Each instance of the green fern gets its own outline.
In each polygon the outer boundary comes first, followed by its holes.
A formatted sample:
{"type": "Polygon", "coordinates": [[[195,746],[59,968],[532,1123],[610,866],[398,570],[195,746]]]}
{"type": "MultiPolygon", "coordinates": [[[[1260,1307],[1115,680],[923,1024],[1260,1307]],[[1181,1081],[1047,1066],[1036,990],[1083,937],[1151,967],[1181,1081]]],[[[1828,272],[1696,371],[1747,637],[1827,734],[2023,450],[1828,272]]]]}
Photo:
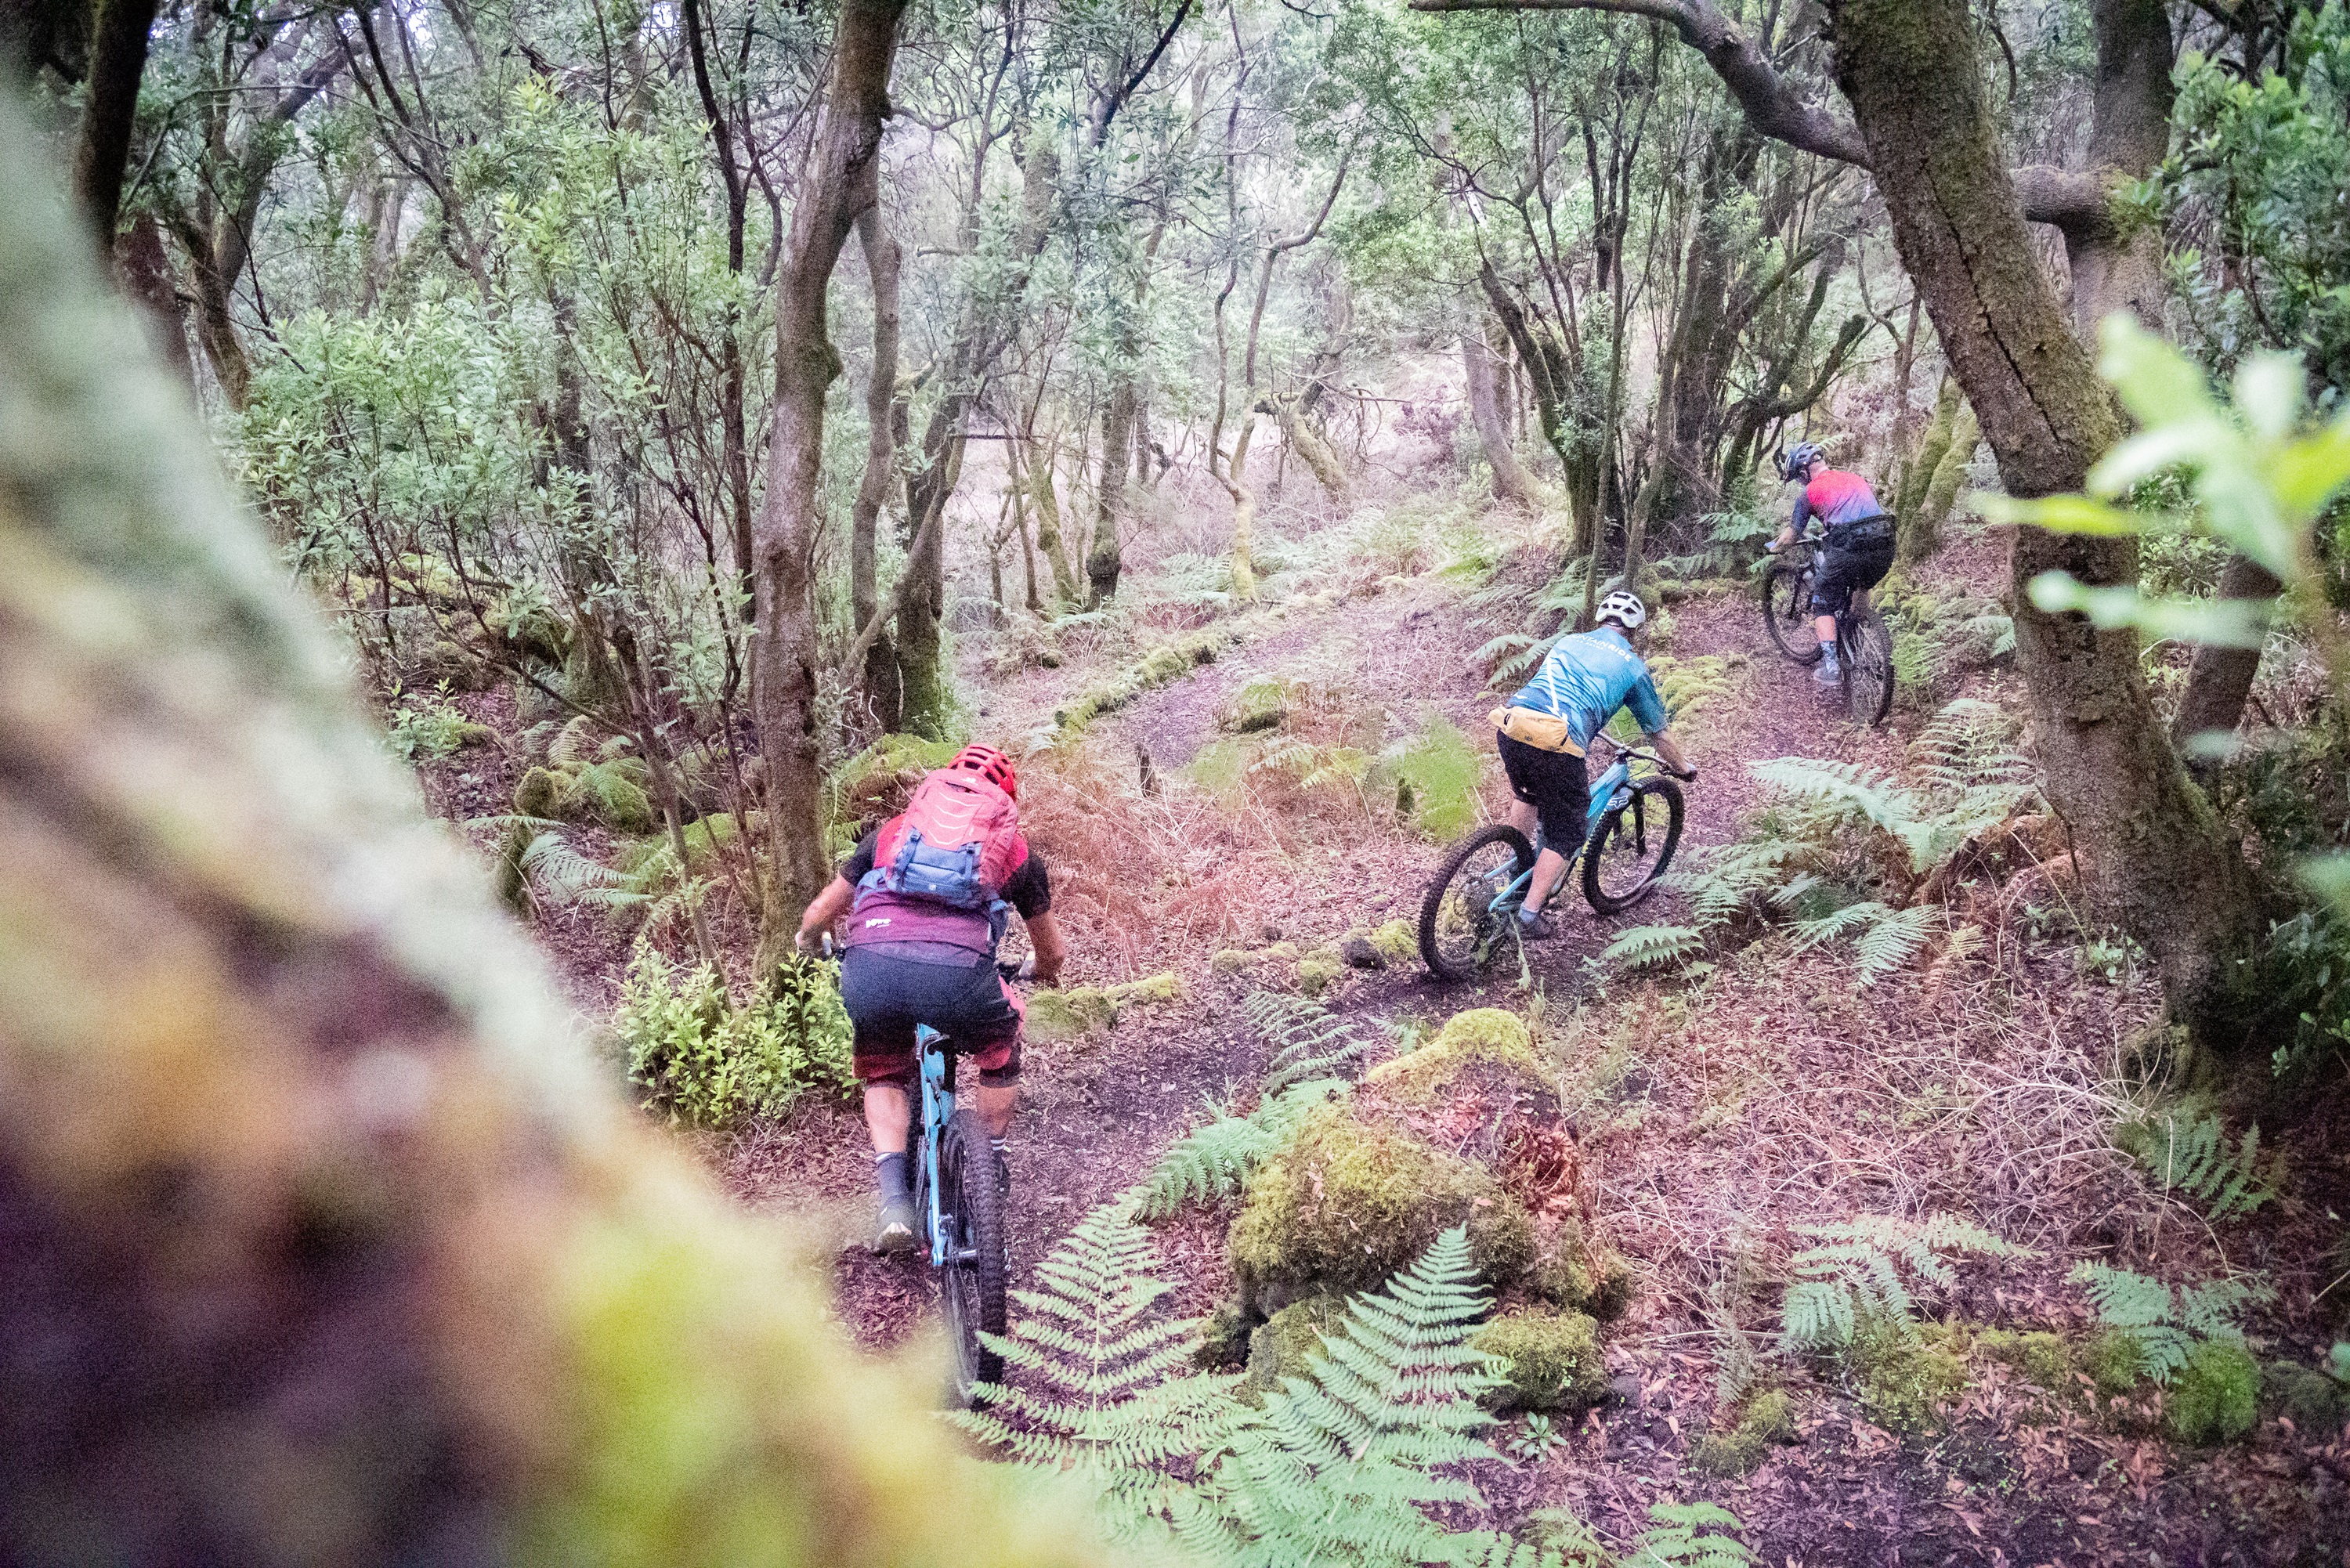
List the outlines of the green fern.
{"type": "Polygon", "coordinates": [[[990,1341],[1022,1378],[993,1392],[990,1408],[953,1415],[964,1430],[1038,1469],[1080,1475],[1099,1500],[1105,1521],[1118,1535],[1158,1535],[1161,1496],[1177,1471],[1216,1446],[1233,1419],[1232,1376],[1184,1371],[1196,1336],[1197,1321],[1160,1318],[1155,1309],[1173,1287],[1156,1274],[1152,1241],[1130,1216],[1134,1194],[1090,1211],[1038,1268],[1036,1289],[1014,1293],[1019,1306],[1008,1337],[990,1341]]]}
{"type": "Polygon", "coordinates": [[[1295,1085],[1265,1098],[1256,1110],[1244,1116],[1221,1115],[1180,1138],[1162,1154],[1138,1190],[1134,1212],[1146,1221],[1168,1219],[1187,1202],[1215,1203],[1235,1194],[1257,1167],[1284,1146],[1311,1110],[1347,1090],[1344,1082],[1319,1078],[1295,1085]]]}
{"type": "Polygon", "coordinates": [[[1734,1514],[1719,1505],[1702,1501],[1688,1504],[1657,1503],[1648,1511],[1655,1524],[1642,1535],[1632,1555],[1626,1562],[1626,1568],[1748,1568],[1761,1560],[1731,1532],[1742,1527],[1734,1514]]]}
{"type": "Polygon", "coordinates": [[[1706,951],[1707,944],[1702,929],[1688,926],[1643,926],[1621,932],[1602,953],[1603,961],[1617,964],[1634,971],[1659,968],[1687,961],[1706,951]]]}
{"type": "Polygon", "coordinates": [[[1253,1032],[1274,1051],[1263,1079],[1263,1089],[1269,1097],[1293,1085],[1340,1075],[1361,1056],[1369,1043],[1347,1020],[1310,999],[1261,991],[1251,993],[1243,1002],[1243,1012],[1253,1032]]]}
{"type": "Polygon", "coordinates": [[[2258,1126],[2249,1127],[2239,1143],[2230,1145],[2221,1117],[2208,1108],[2191,1103],[2124,1126],[2116,1140],[2137,1157],[2165,1191],[2181,1192],[2204,1205],[2214,1219],[2235,1218],[2251,1213],[2275,1198],[2274,1185],[2261,1169],[2258,1126]]]}
{"type": "Polygon", "coordinates": [[[1489,1360],[1469,1344],[1489,1304],[1471,1263],[1465,1228],[1454,1228],[1378,1294],[1355,1297],[1341,1333],[1327,1336],[1302,1376],[1289,1378],[1232,1428],[1204,1490],[1215,1517],[1213,1531],[1187,1530],[1191,1540],[1212,1534],[1220,1558],[1241,1568],[1287,1568],[1301,1563],[1368,1564],[1439,1563],[1455,1560],[1466,1547],[1492,1562],[1496,1538],[1480,1533],[1464,1540],[1429,1516],[1430,1507],[1480,1505],[1482,1496],[1454,1467],[1501,1457],[1479,1434],[1492,1422],[1478,1400],[1500,1381],[1489,1360]]]}
{"type": "Polygon", "coordinates": [[[1796,1231],[1821,1243],[1797,1253],[1790,1262],[1796,1278],[1787,1288],[1783,1307],[1782,1347],[1793,1352],[1848,1347],[1864,1315],[1907,1326],[1914,1322],[1915,1300],[1904,1273],[1938,1288],[1954,1282],[1956,1272],[1940,1254],[1958,1253],[1999,1257],[2029,1256],[2029,1251],[1956,1216],[1938,1215],[1918,1222],[1890,1216],[1864,1215],[1844,1223],[1798,1226],[1796,1231]]]}
{"type": "Polygon", "coordinates": [[[2068,1276],[2084,1286],[2102,1324],[2126,1333],[2138,1350],[2142,1372],[2166,1386],[2199,1343],[2210,1340],[2241,1341],[2243,1335],[2238,1320],[2247,1307],[2273,1300],[2274,1290],[2258,1277],[2226,1279],[2176,1288],[2145,1275],[2095,1262],[2082,1262],[2068,1276]]]}

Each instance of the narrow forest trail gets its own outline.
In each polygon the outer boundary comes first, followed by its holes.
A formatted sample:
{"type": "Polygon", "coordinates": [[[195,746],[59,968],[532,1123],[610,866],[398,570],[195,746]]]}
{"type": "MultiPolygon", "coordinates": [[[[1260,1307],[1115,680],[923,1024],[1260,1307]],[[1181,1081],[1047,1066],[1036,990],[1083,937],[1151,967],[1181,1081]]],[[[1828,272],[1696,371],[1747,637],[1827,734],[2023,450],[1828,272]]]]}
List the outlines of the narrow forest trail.
{"type": "MultiPolygon", "coordinates": [[[[1706,1496],[1731,1506],[1768,1563],[2215,1560],[2261,1533],[2264,1509],[2293,1507],[2303,1542],[2333,1527],[2307,1512],[2331,1482],[2279,1490],[2275,1459],[2254,1450],[2172,1451],[2039,1408],[2013,1382],[1980,1375],[1929,1438],[1889,1435],[1850,1396],[1800,1374],[1797,1438],[1742,1479],[1710,1478],[1686,1462],[1715,1415],[1716,1355],[1725,1320],[1768,1353],[1776,1308],[1734,1293],[1789,1249],[1790,1226],[1876,1213],[1965,1215],[2039,1252],[2036,1262],[1970,1268],[1944,1301],[1974,1323],[2032,1328],[2085,1322],[2064,1272],[2082,1251],[2126,1256],[2158,1217],[2110,1140],[2112,1063],[2154,1007],[2145,976],[2083,984],[2070,947],[2001,938],[1991,953],[1918,964],[1866,991],[1853,984],[1849,956],[1764,943],[1727,952],[1701,981],[1610,974],[1598,955],[1622,927],[1672,919],[1669,894],[1613,923],[1570,898],[1562,935],[1480,985],[1439,987],[1416,964],[1345,975],[1326,1001],[1367,1033],[1490,1004],[1529,1015],[1575,1103],[1606,1233],[1639,1277],[1636,1304],[1607,1334],[1612,1398],[1542,1458],[1476,1478],[1504,1520],[1564,1504],[1619,1542],[1638,1535],[1651,1503],[1706,1496]]],[[[1079,1040],[1031,1044],[1023,1116],[1012,1136],[1016,1286],[1085,1212],[1131,1186],[1211,1103],[1249,1102],[1269,1054],[1242,1016],[1249,982],[1210,972],[1211,947],[1314,942],[1413,913],[1440,848],[1376,811],[1319,837],[1260,802],[1219,831],[1262,857],[1247,863],[1262,927],[1186,946],[1167,940],[1121,973],[1107,953],[1079,951],[1076,978],[1116,981],[1173,952],[1185,999],[1079,1040]]],[[[1432,574],[1363,594],[1296,597],[1211,663],[1097,721],[1082,749],[1129,807],[1137,747],[1171,776],[1219,741],[1218,712],[1257,677],[1340,683],[1351,701],[1387,713],[1391,738],[1440,713],[1482,747],[1491,744],[1472,653],[1492,633],[1432,574]]],[[[1900,769],[1916,711],[1877,732],[1853,726],[1766,640],[1750,593],[1721,590],[1678,601],[1660,659],[1721,659],[1710,693],[1676,721],[1702,777],[1691,787],[1685,853],[1736,839],[1762,802],[1747,763],[1792,755],[1900,769]]],[[[753,1204],[812,1223],[833,1256],[842,1321],[868,1347],[892,1347],[925,1332],[935,1313],[925,1270],[864,1251],[870,1180],[861,1127],[847,1109],[809,1106],[737,1142],[724,1162],[731,1184],[753,1204]]],[[[1179,1311],[1204,1315],[1231,1295],[1222,1215],[1191,1209],[1157,1232],[1179,1311]]],[[[1090,677],[1074,669],[991,694],[990,722],[1025,724],[1090,677]]],[[[1996,543],[1978,535],[1954,544],[1933,570],[1979,587],[1998,567],[1996,543]]],[[[1187,785],[1167,797],[1168,832],[1203,839],[1213,815],[1187,785]]],[[[1482,788],[1489,814],[1504,801],[1495,764],[1482,788]]],[[[1991,692],[2005,675],[1978,670],[1961,689],[1991,692]]]]}

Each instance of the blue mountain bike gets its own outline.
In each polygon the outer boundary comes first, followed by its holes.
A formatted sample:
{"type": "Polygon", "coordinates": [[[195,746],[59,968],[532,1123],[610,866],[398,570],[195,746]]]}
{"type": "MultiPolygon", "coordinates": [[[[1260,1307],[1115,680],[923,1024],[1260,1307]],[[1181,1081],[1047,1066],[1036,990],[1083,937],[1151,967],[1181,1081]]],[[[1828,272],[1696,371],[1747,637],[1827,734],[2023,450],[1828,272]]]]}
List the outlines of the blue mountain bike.
{"type": "MultiPolygon", "coordinates": [[[[1682,793],[1661,758],[1646,749],[1624,748],[1591,784],[1586,838],[1549,896],[1546,907],[1562,897],[1579,863],[1583,895],[1599,915],[1615,916],[1643,901],[1666,875],[1682,833],[1685,806],[1682,793]],[[1635,776],[1635,762],[1648,770],[1635,776]]],[[[1471,833],[1454,846],[1424,896],[1419,931],[1422,957],[1432,974],[1445,981],[1475,978],[1503,950],[1513,950],[1520,929],[1515,917],[1524,901],[1537,856],[1545,844],[1539,833],[1532,842],[1514,826],[1496,823],[1471,833]]]]}
{"type": "Polygon", "coordinates": [[[980,1387],[1001,1382],[1003,1362],[986,1342],[1006,1333],[1008,1181],[978,1111],[956,1104],[956,1054],[941,1033],[922,1024],[914,1031],[920,1059],[920,1098],[911,1108],[910,1147],[914,1150],[914,1199],[922,1248],[938,1276],[951,1353],[954,1397],[965,1407],[978,1403],[980,1387]]]}

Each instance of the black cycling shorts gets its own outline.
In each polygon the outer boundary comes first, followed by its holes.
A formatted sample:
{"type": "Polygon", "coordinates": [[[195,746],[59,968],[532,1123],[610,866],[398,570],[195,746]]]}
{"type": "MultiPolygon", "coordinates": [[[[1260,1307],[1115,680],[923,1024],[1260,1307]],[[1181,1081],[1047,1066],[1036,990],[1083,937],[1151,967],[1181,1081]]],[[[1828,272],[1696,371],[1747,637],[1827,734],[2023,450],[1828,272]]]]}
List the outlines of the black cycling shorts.
{"type": "Polygon", "coordinates": [[[1895,561],[1896,543],[1889,535],[1876,543],[1844,548],[1831,542],[1821,546],[1814,584],[1811,608],[1814,615],[1834,615],[1843,613],[1854,592],[1871,589],[1887,576],[1895,561]]]}
{"type": "Polygon", "coordinates": [[[849,948],[842,958],[840,994],[854,1028],[853,1071],[860,1082],[910,1083],[917,1073],[914,1026],[925,1023],[946,1036],[958,1054],[969,1055],[983,1085],[1002,1085],[1018,1081],[1022,1064],[1021,1038],[1024,1009],[989,958],[973,963],[926,961],[890,951],[890,947],[917,944],[874,944],[849,948]]]}
{"type": "Polygon", "coordinates": [[[1563,855],[1571,855],[1585,839],[1589,803],[1589,786],[1586,758],[1568,753],[1545,751],[1503,734],[1497,734],[1498,749],[1514,797],[1534,807],[1546,844],[1563,855]]]}

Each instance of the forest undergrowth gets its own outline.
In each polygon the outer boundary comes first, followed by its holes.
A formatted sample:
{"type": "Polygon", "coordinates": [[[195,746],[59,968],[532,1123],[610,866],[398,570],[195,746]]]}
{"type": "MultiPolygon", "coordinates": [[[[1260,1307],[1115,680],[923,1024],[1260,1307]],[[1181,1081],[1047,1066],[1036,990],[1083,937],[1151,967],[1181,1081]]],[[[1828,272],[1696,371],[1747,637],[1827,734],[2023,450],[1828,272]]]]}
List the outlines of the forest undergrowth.
{"type": "MultiPolygon", "coordinates": [[[[2326,1540],[2345,1466],[2324,1296],[2334,1157],[2306,1130],[2281,1148],[2201,1103],[2165,1094],[2147,1054],[2160,999],[2141,954],[2098,919],[2096,883],[2037,798],[2002,653],[1981,630],[1998,542],[1973,529],[1886,596],[1911,629],[1901,711],[1882,732],[1844,722],[1763,639],[1750,589],[1728,577],[1673,581],[1649,651],[1702,774],[1675,889],[1613,923],[1573,904],[1563,934],[1465,989],[1430,983],[1399,930],[1443,840],[1506,803],[1481,723],[1495,634],[1544,591],[1550,559],[1545,521],[1412,497],[1297,517],[1295,536],[1269,541],[1266,603],[1202,628],[1181,557],[1137,584],[1118,620],[965,639],[972,733],[1024,737],[1024,822],[1050,865],[1076,953],[1066,991],[1035,1003],[1024,1116],[1012,1140],[1016,1280],[1062,1291],[1039,1272],[1073,1234],[1103,1222],[1203,1119],[1239,1140],[1190,1172],[1195,1202],[1162,1201],[1134,1241],[1159,1315],[1179,1314],[1256,1382],[1302,1370],[1300,1302],[1258,1299],[1231,1231],[1256,1167],[1290,1157],[1314,1107],[1268,1080],[1285,1006],[1352,1041],[1322,1093],[1370,1096],[1343,1081],[1426,1051],[1455,1014],[1494,1007],[1523,1023],[1565,1155],[1577,1234],[1621,1276],[1621,1300],[1566,1352],[1544,1340],[1552,1392],[1503,1411],[1485,1457],[1461,1462],[1479,1501],[1437,1511],[1571,1549],[1580,1528],[1626,1552],[1659,1528],[1653,1507],[1720,1503],[1764,1561],[1877,1561],[1897,1550],[1973,1561],[2118,1560],[2326,1540]]],[[[869,1348],[920,1344],[932,1309],[924,1272],[862,1251],[867,1161],[853,1109],[812,1080],[809,1093],[711,1138],[709,1155],[744,1200],[830,1237],[842,1321],[869,1348]]],[[[581,998],[601,1007],[619,992],[629,915],[578,903],[541,922],[581,998]]],[[[501,785],[495,747],[427,769],[453,815],[501,785]]],[[[719,928],[747,950],[751,926],[713,901],[719,928]]],[[[495,728],[494,699],[454,702],[495,728]]],[[[607,851],[592,825],[574,836],[583,856],[607,851]]]]}

